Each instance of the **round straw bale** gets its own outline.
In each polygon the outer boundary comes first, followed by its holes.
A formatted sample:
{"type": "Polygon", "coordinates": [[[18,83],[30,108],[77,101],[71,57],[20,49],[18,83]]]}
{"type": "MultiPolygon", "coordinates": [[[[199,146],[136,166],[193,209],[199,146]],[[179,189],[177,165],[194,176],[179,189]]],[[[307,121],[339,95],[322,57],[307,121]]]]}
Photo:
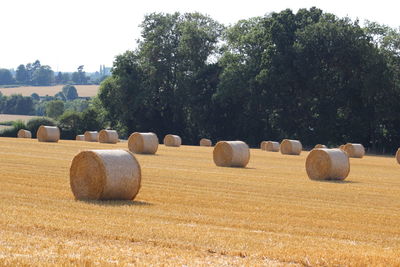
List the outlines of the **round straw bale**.
{"type": "Polygon", "coordinates": [[[70,183],[71,189],[76,199],[99,200],[131,200],[135,198],[141,186],[141,169],[139,164],[135,157],[131,152],[123,150],[90,150],[84,151],[77,154],[72,161],[70,168],[70,183]]]}
{"type": "Polygon", "coordinates": [[[96,131],[85,131],[84,136],[84,140],[90,142],[97,142],[98,140],[98,132],[96,131]]]}
{"type": "Polygon", "coordinates": [[[159,142],[157,135],[151,132],[147,133],[143,133],[135,132],[130,135],[130,136],[128,140],[128,147],[130,151],[135,153],[142,154],[155,154],[158,148],[159,142]]]}
{"type": "Polygon", "coordinates": [[[115,130],[101,130],[98,135],[98,141],[101,143],[109,143],[114,144],[118,143],[119,139],[118,134],[115,130]]]}
{"type": "Polygon", "coordinates": [[[45,126],[41,125],[38,129],[37,133],[37,137],[39,142],[58,142],[58,141],[60,138],[60,131],[58,127],[54,126],[45,126]]]}
{"type": "Polygon", "coordinates": [[[212,145],[212,141],[210,139],[202,138],[200,141],[200,146],[204,146],[211,147],[212,145]]]}
{"type": "Polygon", "coordinates": [[[213,160],[217,166],[226,167],[244,167],[248,164],[250,157],[250,152],[249,148],[247,144],[241,141],[219,141],[215,146],[213,152],[213,160]]]}
{"type": "Polygon", "coordinates": [[[400,147],[397,151],[396,156],[397,161],[400,165],[400,147]]]}
{"type": "Polygon", "coordinates": [[[268,140],[265,144],[265,150],[268,151],[274,152],[278,152],[280,148],[280,146],[279,142],[269,141],[268,140]]]}
{"type": "Polygon", "coordinates": [[[349,158],[347,154],[343,151],[339,149],[334,149],[318,148],[311,151],[307,157],[306,162],[306,171],[310,179],[315,180],[344,180],[348,175],[350,171],[350,167],[349,158]]]}
{"type": "Polygon", "coordinates": [[[291,155],[300,155],[300,154],[302,150],[302,145],[300,141],[296,140],[293,140],[285,139],[281,142],[280,149],[282,154],[291,155]]]}
{"type": "Polygon", "coordinates": [[[177,135],[176,135],[169,134],[165,136],[163,142],[165,146],[179,147],[180,146],[182,142],[180,137],[177,135]]]}
{"type": "Polygon", "coordinates": [[[349,157],[354,158],[362,158],[365,154],[365,150],[363,145],[362,144],[358,144],[348,143],[344,146],[344,151],[347,153],[349,157]]]}
{"type": "Polygon", "coordinates": [[[76,138],[77,141],[85,141],[85,136],[83,135],[77,135],[76,138]]]}
{"type": "Polygon", "coordinates": [[[327,146],[322,144],[317,144],[317,146],[316,144],[314,148],[327,148],[327,146]]]}
{"type": "Polygon", "coordinates": [[[30,131],[22,129],[20,129],[17,134],[17,137],[20,138],[32,138],[32,135],[30,131]]]}
{"type": "Polygon", "coordinates": [[[343,150],[344,152],[344,149],[345,145],[340,145],[339,149],[343,150]]]}

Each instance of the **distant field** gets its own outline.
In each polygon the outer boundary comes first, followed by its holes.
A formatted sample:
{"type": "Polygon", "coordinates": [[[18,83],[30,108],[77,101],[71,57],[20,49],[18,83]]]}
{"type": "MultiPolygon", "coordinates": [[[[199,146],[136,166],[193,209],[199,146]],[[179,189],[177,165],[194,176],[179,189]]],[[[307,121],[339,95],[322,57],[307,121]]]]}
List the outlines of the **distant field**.
{"type": "MultiPolygon", "coordinates": [[[[0,91],[4,95],[21,94],[24,96],[29,96],[33,93],[37,93],[40,96],[47,96],[45,95],[53,96],[57,93],[62,90],[63,85],[57,85],[55,86],[28,86],[12,88],[1,88],[0,86],[0,91]]],[[[76,85],[77,90],[80,97],[92,97],[96,95],[99,88],[99,85],[76,85]]]]}
{"type": "Polygon", "coordinates": [[[12,128],[12,126],[0,125],[0,131],[3,130],[10,128],[12,128]]]}
{"type": "Polygon", "coordinates": [[[3,122],[4,122],[20,120],[24,122],[30,121],[29,120],[38,117],[36,116],[21,115],[5,114],[0,114],[0,125],[2,121],[3,122]]]}
{"type": "Polygon", "coordinates": [[[120,143],[115,145],[62,140],[58,143],[40,143],[36,140],[19,140],[15,138],[0,138],[0,265],[19,266],[199,266],[400,266],[400,166],[393,157],[366,156],[362,159],[351,159],[351,173],[345,182],[320,182],[308,180],[304,165],[308,152],[304,152],[299,156],[292,156],[252,149],[250,162],[247,168],[228,168],[216,167],[212,160],[212,147],[183,146],[176,148],[160,145],[157,155],[136,155],[142,167],[142,187],[135,201],[75,201],[71,192],[69,182],[69,166],[75,154],[84,149],[127,149],[127,143],[120,143]]]}

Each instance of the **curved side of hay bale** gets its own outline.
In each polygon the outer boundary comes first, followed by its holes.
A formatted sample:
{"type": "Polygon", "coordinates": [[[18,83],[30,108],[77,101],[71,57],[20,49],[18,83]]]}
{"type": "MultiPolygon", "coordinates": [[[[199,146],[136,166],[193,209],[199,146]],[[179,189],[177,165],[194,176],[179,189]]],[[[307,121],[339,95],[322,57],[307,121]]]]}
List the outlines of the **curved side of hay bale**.
{"type": "Polygon", "coordinates": [[[266,151],[277,152],[280,150],[280,146],[279,142],[271,141],[267,141],[265,145],[265,149],[266,151]]]}
{"type": "Polygon", "coordinates": [[[176,135],[169,134],[165,136],[163,142],[165,146],[178,147],[181,145],[182,141],[180,136],[176,135]]]}
{"type": "Polygon", "coordinates": [[[213,158],[214,162],[217,166],[226,167],[244,167],[248,164],[250,157],[250,152],[249,148],[247,144],[241,141],[219,141],[215,146],[213,152],[213,158]]]}
{"type": "Polygon", "coordinates": [[[85,141],[85,136],[83,135],[77,135],[75,140],[78,141],[85,141]]]}
{"type": "Polygon", "coordinates": [[[98,141],[101,143],[107,143],[114,144],[118,143],[119,139],[118,134],[115,130],[101,130],[98,135],[98,141]]]}
{"type": "Polygon", "coordinates": [[[362,158],[365,154],[365,149],[363,145],[362,144],[358,144],[348,143],[344,146],[344,150],[348,155],[349,157],[354,158],[362,158]]]}
{"type": "Polygon", "coordinates": [[[142,154],[155,154],[158,148],[159,143],[158,138],[156,134],[150,132],[148,133],[143,133],[135,132],[130,135],[130,136],[128,140],[128,147],[130,151],[135,153],[142,154]]]}
{"type": "Polygon", "coordinates": [[[22,129],[20,129],[17,134],[17,137],[20,138],[32,138],[32,135],[30,131],[22,129]]]}
{"type": "Polygon", "coordinates": [[[211,147],[212,145],[212,141],[209,139],[203,138],[200,140],[200,144],[198,145],[202,146],[211,147]]]}
{"type": "Polygon", "coordinates": [[[400,147],[397,151],[396,155],[396,159],[399,164],[400,164],[400,147]]]}
{"type": "Polygon", "coordinates": [[[327,146],[322,144],[317,144],[317,146],[316,144],[314,148],[327,148],[327,146]]]}
{"type": "Polygon", "coordinates": [[[98,140],[98,134],[100,134],[96,131],[85,131],[84,136],[84,140],[90,142],[97,142],[98,140]]]}
{"type": "Polygon", "coordinates": [[[260,144],[260,149],[262,150],[266,150],[266,143],[269,141],[262,141],[260,144]]]}
{"type": "Polygon", "coordinates": [[[85,200],[133,200],[139,191],[141,184],[141,169],[139,163],[131,152],[123,150],[90,150],[78,153],[74,158],[70,167],[70,183],[71,189],[76,199],[85,200]]]}
{"type": "Polygon", "coordinates": [[[37,133],[37,138],[39,142],[58,142],[60,138],[60,131],[58,127],[54,126],[45,126],[41,125],[38,130],[37,133]]]}
{"type": "Polygon", "coordinates": [[[280,149],[282,154],[291,155],[300,155],[300,154],[302,150],[302,145],[300,141],[296,140],[293,140],[285,139],[281,142],[280,149]]]}
{"type": "Polygon", "coordinates": [[[348,175],[350,171],[350,164],[348,155],[343,151],[339,149],[330,149],[320,148],[318,149],[313,149],[307,157],[306,162],[306,171],[310,179],[315,180],[344,180],[348,175]]]}
{"type": "Polygon", "coordinates": [[[345,145],[340,145],[339,148],[340,149],[344,151],[345,145]]]}

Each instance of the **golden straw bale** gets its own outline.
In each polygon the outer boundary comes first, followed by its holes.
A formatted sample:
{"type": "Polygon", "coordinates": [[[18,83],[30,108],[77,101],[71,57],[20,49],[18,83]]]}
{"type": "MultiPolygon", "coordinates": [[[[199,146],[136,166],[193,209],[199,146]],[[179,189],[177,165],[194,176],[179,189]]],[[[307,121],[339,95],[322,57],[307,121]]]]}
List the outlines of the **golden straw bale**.
{"type": "Polygon", "coordinates": [[[20,129],[17,134],[17,137],[20,138],[32,138],[32,135],[30,131],[22,129],[20,129]]]}
{"type": "Polygon", "coordinates": [[[145,133],[133,132],[130,136],[128,140],[128,147],[130,151],[135,153],[142,154],[155,154],[158,148],[159,142],[158,138],[156,134],[151,132],[145,133]]]}
{"type": "Polygon", "coordinates": [[[37,133],[37,138],[39,142],[58,142],[58,141],[60,138],[60,131],[58,127],[54,126],[45,126],[41,125],[38,130],[37,133]]]}
{"type": "Polygon", "coordinates": [[[76,199],[85,200],[133,200],[139,191],[141,184],[141,169],[139,164],[135,157],[131,152],[123,150],[90,150],[80,152],[74,157],[70,167],[70,183],[71,189],[76,199]]]}
{"type": "Polygon", "coordinates": [[[345,145],[343,144],[344,145],[340,145],[339,149],[343,150],[344,152],[345,145]]]}
{"type": "Polygon", "coordinates": [[[274,152],[278,152],[280,148],[280,146],[279,142],[271,141],[267,141],[265,144],[265,150],[268,151],[274,152]]]}
{"type": "Polygon", "coordinates": [[[314,148],[327,148],[327,146],[322,144],[317,144],[317,146],[316,144],[314,148]]]}
{"type": "Polygon", "coordinates": [[[363,145],[362,144],[358,144],[348,143],[344,146],[344,151],[347,153],[349,157],[354,158],[362,158],[365,154],[365,150],[363,145]]]}
{"type": "Polygon", "coordinates": [[[212,141],[210,139],[202,138],[200,141],[200,146],[204,146],[211,147],[212,145],[212,141]]]}
{"type": "Polygon", "coordinates": [[[179,147],[181,145],[182,141],[180,137],[181,136],[169,134],[165,136],[163,142],[165,146],[179,147]]]}
{"type": "Polygon", "coordinates": [[[217,166],[226,167],[244,167],[248,164],[250,157],[250,152],[249,148],[247,144],[241,141],[219,141],[215,146],[213,152],[213,160],[217,166]]]}
{"type": "Polygon", "coordinates": [[[281,142],[280,149],[282,154],[291,155],[300,155],[300,154],[302,150],[302,145],[300,141],[296,140],[293,140],[285,139],[281,142]]]}
{"type": "Polygon", "coordinates": [[[83,135],[77,135],[76,138],[77,141],[85,141],[85,136],[83,135]]]}
{"type": "Polygon", "coordinates": [[[262,150],[266,150],[265,145],[266,147],[266,142],[268,141],[262,141],[260,144],[260,149],[262,150]]]}
{"type": "Polygon", "coordinates": [[[84,136],[84,140],[90,142],[97,142],[98,140],[98,132],[96,131],[85,131],[84,136]]]}
{"type": "Polygon", "coordinates": [[[397,161],[400,165],[400,147],[397,151],[396,156],[397,161]]]}
{"type": "Polygon", "coordinates": [[[108,143],[115,144],[119,142],[119,137],[117,131],[113,130],[101,130],[98,135],[98,141],[101,143],[108,143]]]}
{"type": "Polygon", "coordinates": [[[350,171],[350,164],[348,155],[343,151],[339,149],[334,149],[318,148],[311,151],[307,157],[306,162],[306,170],[308,175],[310,179],[315,180],[344,180],[348,175],[350,171]]]}

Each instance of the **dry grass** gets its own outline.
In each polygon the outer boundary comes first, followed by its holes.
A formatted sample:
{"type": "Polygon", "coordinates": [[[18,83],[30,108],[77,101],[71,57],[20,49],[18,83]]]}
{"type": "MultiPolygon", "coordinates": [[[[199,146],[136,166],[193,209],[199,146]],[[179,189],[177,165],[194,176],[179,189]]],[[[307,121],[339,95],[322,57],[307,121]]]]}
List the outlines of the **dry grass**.
{"type": "Polygon", "coordinates": [[[23,115],[5,114],[0,114],[0,123],[3,122],[15,121],[20,120],[26,123],[28,121],[31,119],[38,117],[36,116],[23,115]]]}
{"type": "Polygon", "coordinates": [[[351,159],[351,173],[345,182],[320,182],[308,180],[304,165],[308,153],[304,152],[299,156],[291,156],[251,149],[251,159],[247,168],[223,168],[214,166],[212,158],[212,148],[183,146],[179,148],[160,146],[156,155],[136,155],[142,167],[142,188],[134,202],[87,202],[75,201],[69,186],[69,166],[74,155],[82,149],[101,148],[126,148],[126,142],[115,145],[72,141],[61,141],[57,143],[39,143],[35,140],[0,138],[0,265],[130,265],[179,265],[200,266],[209,265],[220,266],[245,265],[249,266],[270,265],[326,265],[391,266],[400,265],[400,167],[393,157],[377,157],[367,156],[362,159],[351,159]]]}
{"type": "MultiPolygon", "coordinates": [[[[64,85],[58,85],[54,86],[27,86],[11,88],[0,88],[0,92],[4,95],[21,94],[24,96],[29,96],[33,93],[37,93],[40,96],[47,96],[45,95],[53,96],[57,93],[61,91],[64,85]]],[[[91,97],[96,96],[99,88],[99,85],[75,85],[79,96],[82,97],[91,97]]]]}

